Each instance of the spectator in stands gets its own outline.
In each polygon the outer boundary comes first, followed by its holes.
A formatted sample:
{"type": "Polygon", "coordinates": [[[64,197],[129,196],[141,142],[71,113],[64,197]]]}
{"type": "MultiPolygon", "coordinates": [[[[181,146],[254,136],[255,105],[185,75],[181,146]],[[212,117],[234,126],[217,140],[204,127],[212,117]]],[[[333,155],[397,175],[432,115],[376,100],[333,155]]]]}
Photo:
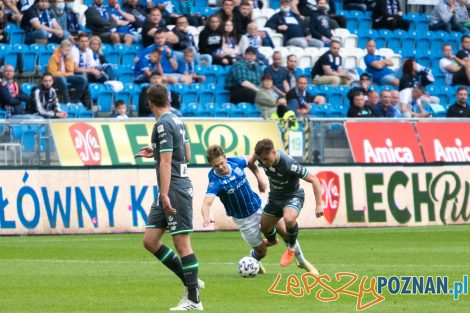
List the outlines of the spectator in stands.
{"type": "Polygon", "coordinates": [[[122,8],[126,13],[131,14],[135,19],[133,23],[132,21],[132,27],[137,30],[144,27],[145,22],[147,18],[147,14],[145,9],[143,5],[138,1],[140,0],[127,0],[123,3],[122,8]]]}
{"type": "Polygon", "coordinates": [[[259,52],[259,47],[263,46],[262,45],[262,40],[258,32],[258,26],[256,22],[253,22],[248,25],[248,30],[247,34],[246,34],[241,37],[240,44],[240,50],[243,54],[247,48],[250,47],[254,48],[256,52],[257,56],[256,61],[265,65],[269,63],[267,59],[263,54],[259,52]]]}
{"type": "Polygon", "coordinates": [[[224,30],[222,38],[222,55],[223,53],[222,65],[233,64],[241,56],[240,52],[240,48],[238,44],[240,40],[240,36],[234,31],[233,21],[226,21],[224,25],[224,30]]]}
{"type": "Polygon", "coordinates": [[[214,14],[209,17],[207,21],[206,25],[199,35],[199,51],[203,54],[207,54],[212,56],[212,61],[214,64],[225,65],[230,63],[229,59],[225,58],[222,48],[223,44],[222,32],[220,28],[221,21],[219,15],[214,14]]]}
{"type": "Polygon", "coordinates": [[[24,113],[22,102],[28,102],[28,96],[20,89],[18,84],[15,80],[15,71],[12,65],[7,64],[3,66],[2,73],[2,81],[0,87],[0,108],[3,110],[8,112],[8,116],[20,114],[24,113]]]}
{"type": "Polygon", "coordinates": [[[470,108],[467,102],[468,96],[468,94],[467,87],[462,86],[457,89],[456,94],[457,99],[456,103],[449,107],[447,113],[447,117],[453,117],[470,118],[470,108]]]}
{"type": "Polygon", "coordinates": [[[7,43],[8,41],[8,33],[4,31],[7,26],[8,20],[8,18],[4,10],[5,10],[3,2],[0,1],[0,43],[7,43]]]}
{"type": "Polygon", "coordinates": [[[217,13],[220,17],[223,22],[227,22],[225,21],[230,20],[233,22],[233,18],[234,4],[233,0],[224,0],[223,3],[221,10],[220,9],[217,13]]]}
{"type": "Polygon", "coordinates": [[[155,44],[148,47],[143,50],[142,51],[137,59],[137,62],[144,62],[138,65],[142,68],[148,65],[144,63],[148,62],[150,54],[157,47],[161,52],[161,67],[164,75],[163,82],[173,84],[178,82],[178,78],[182,75],[177,74],[178,62],[175,55],[173,51],[170,47],[166,45],[166,34],[160,30],[155,33],[155,44]]]}
{"type": "Polygon", "coordinates": [[[280,97],[278,93],[273,89],[274,85],[273,84],[273,80],[270,74],[264,73],[262,80],[262,87],[258,90],[256,94],[255,103],[256,107],[260,110],[263,118],[270,118],[272,114],[276,112],[277,105],[282,102],[286,103],[286,98],[280,97]]]}
{"type": "Polygon", "coordinates": [[[286,69],[288,73],[288,78],[289,90],[295,86],[296,84],[296,75],[297,62],[298,60],[296,55],[295,54],[291,54],[287,56],[286,65],[286,69]]]}
{"type": "Polygon", "coordinates": [[[3,2],[0,1],[1,9],[0,11],[4,11],[3,12],[7,20],[9,20],[18,25],[19,25],[22,19],[23,15],[21,11],[19,10],[18,5],[20,1],[18,0],[3,0],[3,2]]]}
{"type": "Polygon", "coordinates": [[[455,3],[455,18],[456,22],[461,28],[462,32],[466,32],[466,33],[470,31],[470,19],[468,10],[466,5],[465,0],[456,0],[455,3]]]}
{"type": "Polygon", "coordinates": [[[75,73],[86,75],[88,82],[94,82],[103,83],[110,79],[107,75],[104,70],[100,70],[97,66],[93,52],[89,46],[89,35],[85,33],[80,33],[77,38],[77,44],[72,48],[72,52],[74,64],[75,73]]]}
{"type": "Polygon", "coordinates": [[[189,32],[188,27],[189,26],[188,19],[184,16],[179,16],[176,21],[176,25],[171,32],[167,33],[167,42],[172,45],[173,51],[177,51],[182,53],[185,49],[190,48],[194,49],[197,54],[195,47],[194,36],[189,32]]]}
{"type": "Polygon", "coordinates": [[[373,90],[369,90],[365,96],[366,105],[370,106],[372,108],[376,107],[379,103],[380,102],[380,98],[379,93],[373,90]]]}
{"type": "Polygon", "coordinates": [[[351,84],[351,87],[347,94],[347,98],[351,101],[352,101],[352,96],[355,92],[359,91],[363,93],[365,95],[369,92],[371,83],[371,77],[368,73],[364,73],[360,75],[360,80],[351,84]]]}
{"type": "Polygon", "coordinates": [[[339,53],[340,49],[340,41],[333,40],[330,46],[329,51],[325,52],[317,61],[314,65],[312,69],[312,83],[318,85],[349,85],[351,81],[351,76],[343,71],[342,66],[342,59],[339,53]]]}
{"type": "Polygon", "coordinates": [[[48,71],[54,78],[54,87],[58,89],[58,93],[63,97],[63,102],[67,103],[71,103],[68,85],[69,84],[76,90],[75,95],[76,97],[74,103],[80,102],[87,84],[87,80],[85,76],[81,75],[75,75],[74,63],[72,53],[72,43],[67,40],[62,41],[60,46],[55,49],[48,63],[48,71]]]}
{"type": "Polygon", "coordinates": [[[403,19],[403,14],[399,0],[377,0],[376,4],[373,10],[372,17],[372,27],[375,29],[383,29],[383,28],[391,30],[400,29],[408,31],[410,25],[410,21],[403,19]]]}
{"type": "Polygon", "coordinates": [[[439,64],[440,70],[444,73],[445,77],[445,81],[447,85],[469,85],[470,69],[470,64],[468,60],[464,61],[453,55],[451,45],[445,44],[442,48],[443,54],[443,58],[441,58],[439,64]]]}
{"type": "Polygon", "coordinates": [[[180,16],[186,16],[190,25],[196,27],[203,25],[204,22],[202,17],[200,13],[193,12],[193,1],[191,0],[172,0],[173,8],[173,13],[172,15],[176,18],[180,16]]]}
{"type": "Polygon", "coordinates": [[[126,103],[122,100],[116,100],[114,104],[114,117],[118,119],[128,119],[128,115],[126,114],[127,110],[126,103]]]}
{"type": "Polygon", "coordinates": [[[154,49],[149,53],[148,58],[143,58],[139,60],[139,62],[135,65],[134,72],[135,79],[134,80],[135,84],[148,83],[149,81],[149,77],[154,73],[160,74],[158,75],[163,76],[163,72],[161,63],[162,55],[162,51],[158,47],[154,47],[154,49]]]}
{"type": "Polygon", "coordinates": [[[244,58],[238,62],[234,63],[227,76],[226,85],[230,92],[230,102],[237,104],[237,103],[244,102],[254,103],[257,91],[258,91],[261,84],[262,70],[260,65],[256,61],[256,50],[252,47],[248,47],[244,54],[244,58]]]}
{"type": "Polygon", "coordinates": [[[64,2],[64,0],[52,0],[51,11],[52,16],[57,22],[61,27],[64,33],[64,38],[75,42],[76,37],[80,31],[80,27],[77,16],[72,10],[74,2],[64,2]]]}
{"type": "Polygon", "coordinates": [[[400,93],[401,112],[402,116],[406,118],[415,117],[429,117],[432,115],[423,108],[422,101],[421,97],[425,94],[423,86],[417,85],[409,93],[408,89],[402,90],[400,93]]]}
{"type": "MultiPolygon", "coordinates": [[[[292,0],[292,8],[294,12],[301,15],[306,18],[308,23],[308,18],[310,18],[314,11],[318,10],[319,2],[321,1],[315,0],[292,0]]],[[[340,27],[341,28],[346,28],[346,17],[336,14],[336,5],[335,0],[324,0],[324,4],[320,4],[324,7],[325,12],[331,21],[328,22],[332,24],[333,29],[340,27]]]]}
{"type": "Polygon", "coordinates": [[[393,106],[392,102],[391,104],[392,96],[391,91],[387,90],[383,90],[381,93],[381,100],[379,104],[374,108],[376,111],[378,116],[382,117],[393,118],[397,118],[401,117],[401,113],[398,107],[393,106]]]}
{"type": "MultiPolygon", "coordinates": [[[[139,96],[139,117],[149,117],[153,115],[150,109],[146,92],[150,86],[145,86],[142,90],[139,96]]],[[[180,116],[177,110],[180,108],[179,94],[173,91],[169,90],[169,95],[172,112],[180,116]]],[[[158,73],[152,73],[150,80],[150,85],[159,84],[163,84],[161,77],[158,73]]]]}
{"type": "Polygon", "coordinates": [[[464,61],[470,60],[470,35],[464,35],[463,37],[462,35],[461,41],[462,49],[458,51],[457,56],[456,54],[457,58],[458,58],[464,61]]]}
{"type": "MultiPolygon", "coordinates": [[[[86,22],[86,27],[90,29],[93,35],[99,36],[103,42],[108,43],[117,44],[123,42],[130,46],[134,40],[132,35],[128,33],[125,27],[129,25],[129,21],[112,16],[117,10],[115,7],[111,8],[107,6],[103,5],[104,0],[93,0],[93,6],[89,7],[85,12],[86,22]],[[124,33],[119,33],[118,28],[125,31],[124,33]]],[[[118,2],[110,2],[114,4],[118,2]]]]}
{"type": "Polygon", "coordinates": [[[185,77],[180,78],[181,81],[187,84],[196,83],[204,83],[207,78],[203,75],[197,74],[195,71],[196,66],[195,63],[195,59],[194,52],[191,48],[187,48],[184,52],[184,60],[178,63],[178,73],[185,77]]]}
{"type": "Polygon", "coordinates": [[[400,96],[399,91],[398,91],[394,89],[392,90],[391,91],[391,103],[394,107],[398,108],[399,111],[400,109],[400,96]]]}
{"type": "Polygon", "coordinates": [[[268,74],[273,82],[273,89],[280,97],[285,97],[286,93],[290,90],[289,84],[288,82],[289,78],[287,70],[282,64],[282,56],[281,52],[277,51],[272,54],[272,64],[268,66],[264,69],[264,74],[268,74]]]}
{"type": "Polygon", "coordinates": [[[310,47],[315,47],[319,48],[323,47],[323,41],[313,38],[307,31],[300,16],[294,13],[291,8],[291,4],[289,0],[282,0],[281,5],[280,12],[276,13],[267,21],[266,26],[284,35],[284,44],[285,46],[289,45],[296,46],[303,48],[310,47]]]}
{"type": "Polygon", "coordinates": [[[137,43],[141,42],[141,35],[138,30],[135,26],[136,17],[133,15],[124,11],[119,4],[118,0],[108,0],[109,9],[108,10],[110,15],[116,20],[118,24],[117,28],[117,32],[124,35],[123,42],[130,47],[133,43],[137,43]]]}
{"type": "Polygon", "coordinates": [[[367,72],[371,74],[374,82],[380,85],[392,85],[395,87],[399,86],[399,80],[396,76],[395,72],[389,67],[393,65],[393,61],[382,56],[376,54],[376,42],[372,39],[367,42],[366,48],[368,53],[364,58],[365,63],[367,72]]]}
{"type": "Polygon", "coordinates": [[[346,10],[355,10],[364,12],[368,11],[372,11],[375,5],[376,0],[344,0],[343,5],[343,9],[346,10]]]}
{"type": "Polygon", "coordinates": [[[408,58],[403,64],[403,74],[400,80],[399,88],[399,92],[400,91],[406,88],[412,88],[417,85],[420,84],[425,85],[421,83],[421,78],[419,72],[420,74],[421,66],[412,58],[408,58]]]}
{"type": "Polygon", "coordinates": [[[34,5],[29,8],[24,14],[20,26],[25,32],[25,44],[38,43],[46,45],[48,42],[57,43],[64,39],[64,33],[61,27],[54,17],[53,18],[49,9],[49,0],[36,0],[34,5]]]}
{"type": "Polygon", "coordinates": [[[329,45],[331,41],[333,36],[332,31],[332,27],[329,16],[326,11],[326,7],[327,3],[326,0],[317,0],[317,10],[313,11],[310,17],[310,32],[313,38],[320,40],[326,45],[329,45]]]}
{"type": "Polygon", "coordinates": [[[89,40],[89,46],[93,53],[93,57],[95,65],[95,68],[106,74],[108,80],[116,80],[117,76],[116,72],[113,65],[108,63],[104,55],[103,55],[101,47],[102,45],[101,39],[97,36],[92,36],[89,40]]]}
{"type": "Polygon", "coordinates": [[[247,33],[247,28],[248,24],[252,22],[252,8],[249,2],[247,1],[242,1],[239,7],[235,8],[233,12],[233,23],[235,26],[235,32],[239,34],[243,34],[247,33]]]}
{"type": "Polygon", "coordinates": [[[19,0],[18,2],[17,0],[17,5],[20,9],[21,13],[23,13],[24,14],[29,8],[35,4],[36,0],[19,0]]]}
{"type": "Polygon", "coordinates": [[[288,108],[296,112],[298,116],[305,116],[310,114],[310,110],[312,105],[323,104],[325,103],[325,98],[321,96],[316,96],[311,94],[306,91],[307,87],[308,81],[306,76],[299,76],[296,80],[296,86],[287,92],[286,97],[288,108]]]}
{"type": "Polygon", "coordinates": [[[56,92],[54,88],[52,88],[54,81],[53,76],[49,74],[45,74],[42,79],[42,82],[40,86],[32,90],[32,106],[34,111],[27,112],[31,114],[37,113],[40,116],[44,118],[67,118],[67,113],[62,111],[60,108],[58,97],[56,92]]]}
{"type": "Polygon", "coordinates": [[[369,105],[366,105],[365,100],[364,94],[362,92],[358,91],[352,95],[352,99],[350,102],[350,106],[347,113],[347,117],[352,118],[363,118],[378,117],[376,111],[372,109],[369,105]]]}
{"type": "Polygon", "coordinates": [[[167,32],[168,30],[164,24],[164,22],[162,19],[162,12],[156,7],[151,9],[144,23],[142,31],[142,46],[147,47],[154,44],[155,32],[160,31],[167,32]]]}
{"type": "Polygon", "coordinates": [[[463,31],[462,27],[457,23],[455,13],[455,8],[456,8],[454,0],[441,0],[433,9],[429,17],[431,21],[430,26],[429,24],[429,29],[433,31],[441,30],[449,32],[454,31],[463,31]]]}

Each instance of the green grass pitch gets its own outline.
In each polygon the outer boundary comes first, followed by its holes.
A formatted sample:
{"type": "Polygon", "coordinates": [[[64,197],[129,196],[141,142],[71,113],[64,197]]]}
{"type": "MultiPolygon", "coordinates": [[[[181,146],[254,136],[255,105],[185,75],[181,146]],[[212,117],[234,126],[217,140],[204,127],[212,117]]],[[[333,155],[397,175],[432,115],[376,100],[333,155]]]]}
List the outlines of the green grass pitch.
{"type": "MultiPolygon", "coordinates": [[[[180,281],[143,248],[141,234],[112,235],[41,236],[5,237],[0,238],[0,312],[101,312],[164,312],[176,305],[182,293],[180,281]]],[[[435,227],[354,229],[329,229],[301,230],[299,238],[306,256],[333,279],[336,272],[353,272],[361,277],[392,276],[449,276],[449,282],[462,281],[463,275],[470,275],[470,225],[435,227]]],[[[201,295],[205,311],[212,312],[297,312],[356,312],[356,298],[348,295],[341,295],[337,301],[322,303],[312,293],[301,298],[269,294],[268,290],[279,272],[284,275],[277,289],[284,290],[287,273],[300,275],[304,272],[293,264],[283,269],[277,263],[284,248],[280,245],[269,248],[268,255],[263,262],[269,274],[250,279],[241,278],[236,271],[236,264],[241,257],[248,255],[249,249],[242,240],[238,232],[193,233],[192,242],[200,264],[200,276],[207,284],[201,295]]],[[[470,295],[462,295],[456,302],[451,295],[391,295],[385,292],[385,301],[369,308],[365,312],[469,312],[470,295]]],[[[374,297],[369,293],[362,301],[371,301],[374,297]]],[[[332,282],[330,286],[339,287],[343,283],[332,282]]],[[[349,289],[358,291],[358,282],[349,289]]],[[[167,235],[164,243],[170,243],[171,238],[167,235]]]]}

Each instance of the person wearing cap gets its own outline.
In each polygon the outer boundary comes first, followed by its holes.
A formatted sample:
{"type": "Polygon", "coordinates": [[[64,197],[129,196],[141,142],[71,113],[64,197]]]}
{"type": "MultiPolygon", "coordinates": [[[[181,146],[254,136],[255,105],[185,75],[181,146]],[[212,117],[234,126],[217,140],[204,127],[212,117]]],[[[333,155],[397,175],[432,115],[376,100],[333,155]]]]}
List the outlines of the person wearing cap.
{"type": "Polygon", "coordinates": [[[364,73],[360,75],[360,80],[353,83],[352,82],[352,87],[347,94],[347,98],[351,101],[352,101],[352,95],[357,91],[359,91],[363,93],[363,94],[367,94],[370,89],[371,81],[371,77],[368,73],[364,73]]]}
{"type": "Polygon", "coordinates": [[[227,76],[226,85],[230,93],[230,102],[236,104],[242,102],[255,103],[256,94],[261,84],[262,70],[260,64],[256,62],[256,49],[252,47],[248,47],[243,55],[243,59],[235,63],[234,63],[227,76]]]}

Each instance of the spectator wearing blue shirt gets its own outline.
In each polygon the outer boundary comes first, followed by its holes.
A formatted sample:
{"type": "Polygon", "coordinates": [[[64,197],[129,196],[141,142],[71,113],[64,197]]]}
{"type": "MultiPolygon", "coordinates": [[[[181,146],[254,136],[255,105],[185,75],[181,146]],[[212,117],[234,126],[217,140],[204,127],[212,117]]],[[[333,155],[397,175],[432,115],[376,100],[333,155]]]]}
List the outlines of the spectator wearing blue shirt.
{"type": "Polygon", "coordinates": [[[109,7],[108,11],[111,16],[116,20],[118,24],[117,28],[117,32],[124,35],[124,43],[129,46],[134,42],[136,43],[140,42],[141,38],[140,34],[138,34],[137,30],[133,25],[137,18],[133,15],[124,11],[120,6],[117,0],[108,0],[109,7]]]}
{"type": "Polygon", "coordinates": [[[194,83],[192,82],[199,83],[204,83],[206,78],[204,75],[200,75],[195,72],[195,66],[196,68],[194,52],[191,48],[187,48],[184,52],[184,59],[178,61],[178,72],[182,75],[179,80],[183,83],[188,84],[194,83]]]}
{"type": "Polygon", "coordinates": [[[273,83],[273,88],[276,93],[281,97],[285,97],[285,95],[289,89],[289,76],[287,70],[282,64],[282,56],[281,52],[277,51],[272,55],[272,61],[273,61],[271,65],[266,67],[263,74],[268,74],[272,77],[273,83]]]}
{"type": "Polygon", "coordinates": [[[376,54],[376,42],[372,39],[367,42],[366,48],[368,53],[364,58],[364,61],[366,65],[367,72],[371,74],[374,82],[380,85],[393,85],[394,87],[398,87],[400,82],[395,73],[396,72],[389,67],[393,65],[393,61],[382,56],[376,54]]]}
{"type": "Polygon", "coordinates": [[[150,53],[147,58],[143,58],[139,60],[135,66],[134,73],[135,78],[135,84],[148,83],[150,77],[153,73],[157,73],[163,75],[161,64],[162,52],[158,48],[154,48],[150,53]]]}
{"type": "Polygon", "coordinates": [[[326,52],[319,58],[315,64],[312,69],[312,83],[318,85],[349,85],[351,81],[350,75],[344,72],[342,68],[342,59],[339,54],[340,48],[340,41],[333,40],[330,45],[330,49],[326,52]]]}
{"type": "Polygon", "coordinates": [[[394,118],[398,118],[401,117],[401,113],[399,109],[397,107],[393,106],[391,102],[392,98],[392,94],[391,91],[387,90],[383,90],[381,93],[381,100],[375,107],[375,109],[380,117],[394,118]]]}

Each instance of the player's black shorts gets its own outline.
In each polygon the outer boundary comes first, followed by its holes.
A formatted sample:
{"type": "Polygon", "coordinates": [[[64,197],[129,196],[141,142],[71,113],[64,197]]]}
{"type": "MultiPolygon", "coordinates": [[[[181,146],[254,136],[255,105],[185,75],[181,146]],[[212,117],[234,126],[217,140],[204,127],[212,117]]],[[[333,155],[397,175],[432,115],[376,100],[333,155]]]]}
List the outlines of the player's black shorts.
{"type": "Polygon", "coordinates": [[[166,215],[162,206],[160,197],[153,202],[147,221],[147,228],[167,228],[172,235],[191,232],[193,231],[192,219],[193,215],[192,201],[193,193],[193,188],[183,188],[185,189],[171,190],[169,192],[169,196],[172,207],[176,209],[176,215],[166,215]]]}
{"type": "Polygon", "coordinates": [[[286,197],[282,199],[274,199],[271,197],[269,197],[268,202],[263,210],[263,214],[276,217],[282,219],[285,208],[290,207],[296,209],[300,213],[303,206],[305,197],[303,192],[292,196],[286,197]]]}

